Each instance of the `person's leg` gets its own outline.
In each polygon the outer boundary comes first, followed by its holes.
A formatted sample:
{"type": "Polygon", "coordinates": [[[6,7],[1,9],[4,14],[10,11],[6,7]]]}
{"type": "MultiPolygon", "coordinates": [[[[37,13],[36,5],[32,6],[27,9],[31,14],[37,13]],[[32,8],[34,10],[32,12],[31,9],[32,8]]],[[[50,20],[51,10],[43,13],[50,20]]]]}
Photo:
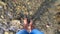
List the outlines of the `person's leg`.
{"type": "Polygon", "coordinates": [[[34,29],[29,33],[32,34],[44,34],[44,32],[38,30],[38,29],[34,29]]]}
{"type": "Polygon", "coordinates": [[[28,30],[23,29],[23,30],[17,32],[16,34],[30,34],[26,31],[28,30]]]}

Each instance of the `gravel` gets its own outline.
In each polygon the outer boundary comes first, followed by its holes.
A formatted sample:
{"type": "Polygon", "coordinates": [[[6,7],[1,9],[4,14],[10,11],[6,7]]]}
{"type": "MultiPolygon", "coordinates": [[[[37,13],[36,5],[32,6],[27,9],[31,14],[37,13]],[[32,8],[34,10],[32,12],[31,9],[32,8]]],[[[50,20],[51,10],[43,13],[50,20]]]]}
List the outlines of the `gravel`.
{"type": "Polygon", "coordinates": [[[60,33],[59,29],[60,31],[60,26],[59,28],[60,24],[59,25],[60,21],[60,14],[57,13],[60,13],[60,1],[59,3],[60,0],[7,0],[9,1],[5,0],[0,0],[0,34],[5,34],[3,33],[4,31],[5,33],[6,34],[9,33],[13,33],[11,34],[15,33],[14,34],[19,30],[23,29],[23,19],[25,16],[26,15],[29,17],[27,18],[32,18],[33,22],[33,24],[35,27],[36,28],[40,30],[44,31],[45,34],[58,34],[59,33],[60,34],[59,31],[60,33]]]}

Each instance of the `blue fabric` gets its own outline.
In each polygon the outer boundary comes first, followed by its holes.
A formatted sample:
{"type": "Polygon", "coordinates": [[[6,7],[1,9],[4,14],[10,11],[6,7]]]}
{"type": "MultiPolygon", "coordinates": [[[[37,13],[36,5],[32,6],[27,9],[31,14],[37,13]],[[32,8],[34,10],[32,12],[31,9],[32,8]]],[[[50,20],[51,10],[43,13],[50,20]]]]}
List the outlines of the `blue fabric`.
{"type": "Polygon", "coordinates": [[[33,29],[30,34],[43,34],[45,33],[36,29],[33,29]]]}
{"type": "Polygon", "coordinates": [[[30,34],[24,29],[22,30],[17,32],[16,34],[30,34]]]}
{"type": "MultiPolygon", "coordinates": [[[[32,34],[43,34],[45,33],[36,29],[34,29],[29,33],[32,34]]],[[[17,32],[16,34],[30,34],[24,29],[22,30],[17,32]]]]}

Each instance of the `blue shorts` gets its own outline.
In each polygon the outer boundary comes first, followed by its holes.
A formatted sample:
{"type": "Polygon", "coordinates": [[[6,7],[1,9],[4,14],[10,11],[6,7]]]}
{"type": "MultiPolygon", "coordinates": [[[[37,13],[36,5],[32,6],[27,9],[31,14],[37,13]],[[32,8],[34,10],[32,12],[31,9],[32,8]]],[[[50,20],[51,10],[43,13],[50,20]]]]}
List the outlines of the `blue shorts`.
{"type": "Polygon", "coordinates": [[[36,29],[34,29],[29,33],[24,29],[22,30],[17,32],[16,34],[43,34],[45,33],[36,29]]]}

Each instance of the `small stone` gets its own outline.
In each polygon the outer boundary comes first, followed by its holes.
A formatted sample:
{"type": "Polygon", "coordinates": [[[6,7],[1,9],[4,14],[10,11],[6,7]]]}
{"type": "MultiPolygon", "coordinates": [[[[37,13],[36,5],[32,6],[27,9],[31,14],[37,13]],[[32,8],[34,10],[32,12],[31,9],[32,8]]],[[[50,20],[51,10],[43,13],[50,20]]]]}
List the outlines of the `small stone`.
{"type": "Polygon", "coordinates": [[[30,11],[30,15],[33,15],[33,12],[30,11]]]}
{"type": "Polygon", "coordinates": [[[47,28],[50,26],[46,25],[47,28]]]}
{"type": "Polygon", "coordinates": [[[10,32],[10,34],[15,34],[12,32],[10,32]]]}
{"type": "Polygon", "coordinates": [[[2,16],[1,14],[1,18],[4,18],[3,14],[2,16]]]}
{"type": "Polygon", "coordinates": [[[31,2],[28,2],[28,6],[30,3],[31,2]]]}
{"type": "Polygon", "coordinates": [[[5,31],[4,34],[9,34],[9,32],[7,31],[5,31]]]}
{"type": "Polygon", "coordinates": [[[12,23],[21,24],[19,20],[12,20],[12,23]]]}
{"type": "Polygon", "coordinates": [[[0,8],[3,8],[1,5],[0,8]]]}
{"type": "Polygon", "coordinates": [[[50,26],[50,24],[47,24],[46,27],[49,28],[50,26]]]}
{"type": "Polygon", "coordinates": [[[5,5],[7,4],[5,3],[1,1],[0,0],[0,5],[6,6],[5,5]]]}

